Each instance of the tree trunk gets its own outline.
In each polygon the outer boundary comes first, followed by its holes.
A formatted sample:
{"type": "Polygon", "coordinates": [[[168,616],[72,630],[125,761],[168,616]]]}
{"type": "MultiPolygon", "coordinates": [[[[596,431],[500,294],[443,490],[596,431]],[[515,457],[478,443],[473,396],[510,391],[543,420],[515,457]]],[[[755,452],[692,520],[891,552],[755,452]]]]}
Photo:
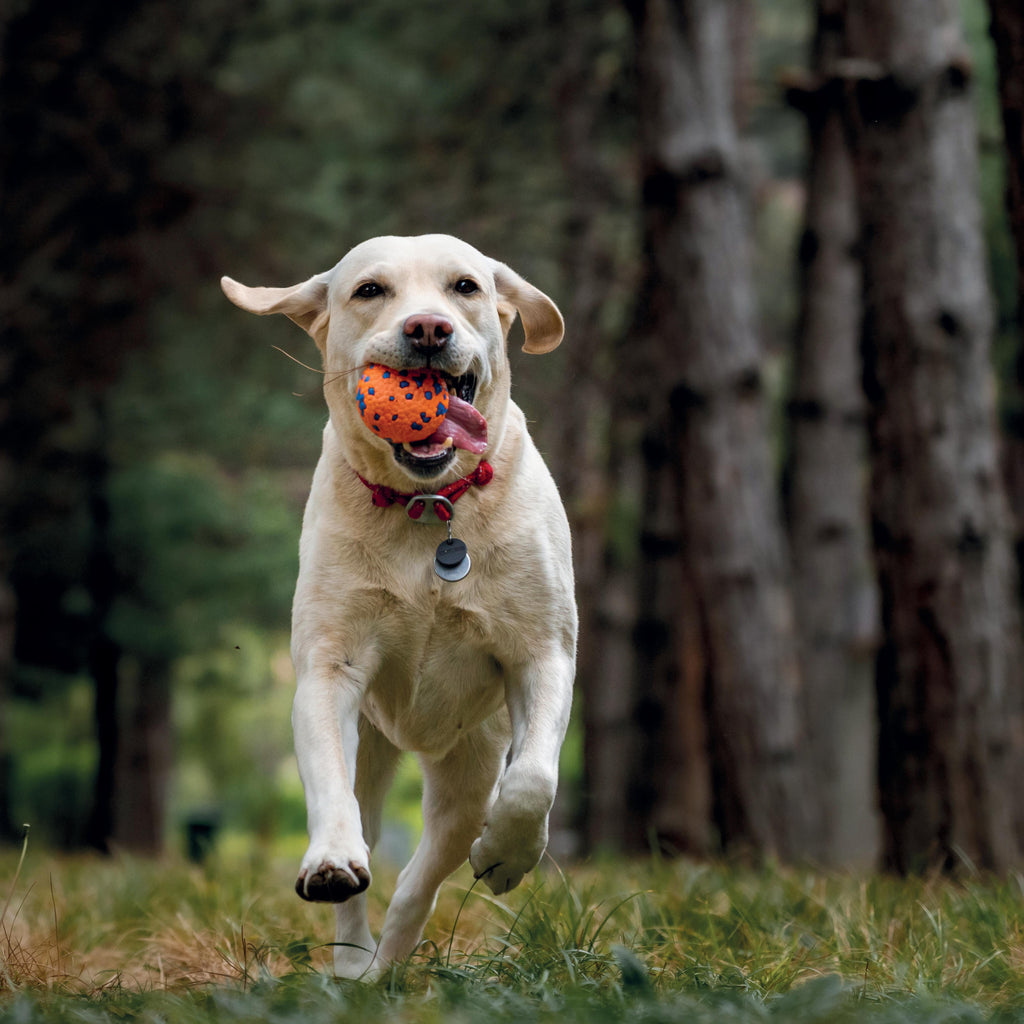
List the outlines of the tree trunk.
{"type": "Polygon", "coordinates": [[[99,762],[90,840],[101,847],[115,834],[121,790],[115,767],[123,748],[118,732],[120,648],[109,636],[108,615],[117,593],[106,494],[110,448],[103,422],[106,403],[128,353],[147,336],[149,306],[159,279],[167,279],[159,243],[164,231],[187,213],[193,197],[160,174],[169,151],[179,145],[196,112],[212,102],[212,66],[218,39],[227,37],[230,22],[212,19],[202,35],[195,29],[181,48],[181,6],[162,0],[128,6],[85,0],[76,4],[19,3],[0,16],[0,216],[5,234],[0,251],[0,324],[5,335],[0,350],[0,441],[17,487],[0,502],[0,544],[15,563],[11,576],[18,601],[17,650],[26,663],[72,675],[89,671],[95,683],[99,762]],[[26,554],[25,535],[40,536],[39,522],[64,545],[46,566],[26,554]],[[67,596],[81,588],[84,562],[87,613],[72,613],[67,596]],[[211,60],[204,66],[193,46],[199,37],[211,60]],[[179,55],[169,64],[163,60],[170,51],[179,55]]]}
{"type": "Polygon", "coordinates": [[[14,634],[16,608],[14,591],[6,582],[7,573],[0,569],[0,843],[15,839],[16,834],[12,806],[12,773],[13,763],[7,726],[9,715],[7,709],[11,694],[11,678],[13,666],[14,634]]]}
{"type": "MultiPolygon", "coordinates": [[[[679,484],[673,450],[674,440],[666,416],[649,415],[642,443],[643,464],[640,551],[634,639],[635,692],[633,718],[639,741],[629,792],[628,832],[634,847],[646,849],[653,845],[670,854],[707,855],[714,850],[711,747],[708,727],[706,655],[696,597],[682,548],[679,484]]],[[[663,395],[658,404],[667,405],[669,398],[663,395]]]]}
{"type": "Polygon", "coordinates": [[[1020,861],[1020,624],[1015,599],[1008,512],[997,460],[990,347],[992,316],[978,198],[976,132],[969,88],[971,72],[953,0],[849,0],[847,19],[851,102],[848,110],[862,229],[866,301],[863,346],[865,391],[870,405],[871,501],[875,558],[880,581],[884,638],[876,669],[880,726],[879,779],[887,865],[902,871],[953,866],[963,857],[979,868],[1003,868],[1020,861]]]}
{"type": "Polygon", "coordinates": [[[858,230],[853,175],[842,120],[843,94],[832,74],[843,41],[840,14],[844,0],[819,0],[810,79],[789,89],[789,100],[806,115],[808,131],[807,207],[801,248],[801,314],[795,342],[792,395],[788,404],[788,463],[786,495],[808,733],[808,755],[819,783],[813,794],[819,829],[811,855],[825,865],[871,864],[877,859],[879,835],[874,768],[876,758],[873,656],[877,638],[877,600],[870,548],[863,466],[866,455],[865,409],[860,383],[861,270],[856,248],[858,230]]]}
{"type": "Polygon", "coordinates": [[[1006,203],[1017,256],[1018,341],[1012,381],[1006,385],[1004,428],[1005,438],[1003,462],[1011,509],[1015,511],[1015,539],[1019,570],[1024,570],[1024,8],[1019,0],[989,0],[991,15],[991,33],[996,49],[999,79],[999,93],[1006,150],[1006,203]]]}
{"type": "MultiPolygon", "coordinates": [[[[604,215],[609,205],[627,200],[601,144],[601,127],[613,81],[600,71],[598,22],[607,4],[590,0],[560,0],[551,7],[551,30],[565,40],[557,86],[560,158],[570,193],[561,259],[570,298],[564,312],[570,339],[564,349],[557,430],[549,432],[546,446],[556,471],[572,528],[580,625],[577,677],[583,737],[583,793],[578,818],[582,842],[587,849],[622,849],[629,815],[629,789],[622,770],[633,759],[632,624],[631,568],[617,555],[608,535],[612,507],[619,497],[620,482],[635,472],[637,459],[612,436],[614,410],[609,379],[612,343],[608,323],[608,305],[629,295],[628,273],[616,254],[604,215]]],[[[618,435],[625,425],[620,418],[614,429],[618,435]]]]}
{"type": "Polygon", "coordinates": [[[94,686],[93,718],[97,744],[97,765],[93,785],[93,804],[87,828],[86,843],[98,850],[108,852],[114,828],[114,814],[119,794],[117,768],[120,752],[121,726],[119,712],[122,650],[108,632],[109,618],[122,582],[116,572],[111,537],[111,511],[108,495],[110,468],[106,453],[109,441],[104,402],[98,398],[95,402],[96,433],[93,440],[94,450],[79,468],[89,505],[90,536],[85,581],[90,597],[88,667],[94,686]]]}
{"type": "Polygon", "coordinates": [[[645,247],[650,269],[637,324],[644,346],[633,356],[633,373],[648,389],[642,398],[649,409],[644,447],[649,468],[643,553],[646,584],[640,600],[641,689],[648,695],[647,717],[653,739],[640,775],[651,785],[649,822],[684,819],[672,811],[679,789],[661,764],[684,764],[696,754],[673,750],[688,739],[674,732],[676,700],[707,702],[715,822],[724,845],[793,857],[805,850],[811,831],[801,764],[800,684],[784,540],[779,521],[750,272],[750,230],[739,167],[739,146],[733,115],[730,32],[734,3],[709,0],[638,0],[630,5],[637,31],[645,247]],[[675,502],[677,529],[664,531],[666,502],[675,502]],[[699,657],[689,657],[690,636],[700,639],[699,657]]]}
{"type": "Polygon", "coordinates": [[[150,855],[159,854],[163,848],[168,785],[172,767],[170,666],[163,660],[136,661],[132,659],[122,679],[118,754],[115,764],[115,783],[117,798],[113,806],[111,847],[150,855]]]}

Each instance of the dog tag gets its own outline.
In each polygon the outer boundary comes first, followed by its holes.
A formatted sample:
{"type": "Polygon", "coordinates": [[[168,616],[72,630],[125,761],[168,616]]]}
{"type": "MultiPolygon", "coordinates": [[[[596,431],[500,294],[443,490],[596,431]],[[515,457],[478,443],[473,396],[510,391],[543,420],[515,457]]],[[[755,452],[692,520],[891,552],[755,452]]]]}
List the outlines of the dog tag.
{"type": "MultiPolygon", "coordinates": [[[[435,573],[443,580],[450,582],[460,581],[469,574],[471,563],[466,544],[461,540],[453,537],[451,521],[454,514],[454,507],[449,499],[440,495],[426,494],[418,496],[418,500],[433,506],[441,505],[448,511],[448,517],[445,523],[447,530],[447,537],[437,548],[434,561],[435,573]]],[[[423,518],[416,520],[423,523],[423,518]]]]}
{"type": "Polygon", "coordinates": [[[466,545],[462,540],[450,536],[437,547],[434,563],[435,572],[442,579],[449,582],[456,582],[466,577],[471,569],[471,562],[466,545]]]}

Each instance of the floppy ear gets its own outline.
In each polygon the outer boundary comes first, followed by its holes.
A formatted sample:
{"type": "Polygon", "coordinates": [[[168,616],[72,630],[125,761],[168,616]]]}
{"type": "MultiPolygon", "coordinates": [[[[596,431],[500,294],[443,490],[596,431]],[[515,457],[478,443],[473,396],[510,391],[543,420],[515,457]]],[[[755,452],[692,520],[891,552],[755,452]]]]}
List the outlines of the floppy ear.
{"type": "Polygon", "coordinates": [[[514,316],[513,310],[518,311],[523,324],[525,339],[522,350],[531,354],[543,354],[551,351],[559,345],[564,333],[564,321],[555,303],[545,294],[530,284],[504,264],[495,263],[494,275],[499,299],[499,311],[506,333],[514,316]]]}
{"type": "Polygon", "coordinates": [[[314,338],[320,348],[325,348],[328,322],[327,301],[329,276],[322,274],[294,286],[281,288],[267,287],[248,287],[226,276],[221,278],[221,286],[226,296],[241,309],[260,315],[279,313],[286,315],[314,338]]]}

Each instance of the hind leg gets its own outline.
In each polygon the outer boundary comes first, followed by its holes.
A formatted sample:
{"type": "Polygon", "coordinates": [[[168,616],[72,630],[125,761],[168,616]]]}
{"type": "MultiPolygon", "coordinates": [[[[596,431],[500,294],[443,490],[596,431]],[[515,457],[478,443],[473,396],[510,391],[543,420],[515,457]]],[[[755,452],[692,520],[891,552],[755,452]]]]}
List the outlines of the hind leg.
{"type": "Polygon", "coordinates": [[[422,838],[412,858],[401,874],[384,923],[374,972],[379,973],[391,963],[408,957],[419,943],[424,926],[432,911],[442,882],[467,859],[473,840],[480,835],[503,763],[508,737],[497,725],[490,723],[475,731],[441,760],[421,759],[424,781],[423,807],[424,829],[422,838]]]}
{"type": "MultiPolygon", "coordinates": [[[[392,781],[400,752],[364,718],[359,719],[359,742],[356,767],[355,793],[360,809],[363,834],[369,848],[373,850],[380,838],[383,804],[392,781]]],[[[339,977],[358,978],[365,974],[374,961],[377,945],[369,929],[367,910],[367,895],[364,891],[341,903],[335,904],[336,928],[334,955],[335,972],[339,977]]]]}

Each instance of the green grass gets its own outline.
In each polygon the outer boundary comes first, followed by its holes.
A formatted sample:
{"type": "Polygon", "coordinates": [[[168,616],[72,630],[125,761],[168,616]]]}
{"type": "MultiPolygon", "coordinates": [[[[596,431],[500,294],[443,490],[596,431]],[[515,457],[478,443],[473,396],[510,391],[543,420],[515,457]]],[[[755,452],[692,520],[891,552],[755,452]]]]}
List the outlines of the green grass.
{"type": "MultiPolygon", "coordinates": [[[[413,1024],[500,1024],[507,1021],[697,1023],[709,1022],[959,1022],[1024,1020],[1024,939],[1021,878],[944,880],[835,875],[769,866],[761,870],[689,863],[607,862],[560,871],[549,862],[517,891],[498,901],[476,887],[465,869],[446,885],[420,952],[374,985],[335,981],[328,973],[332,916],[327,908],[304,904],[291,893],[292,859],[223,859],[202,870],[177,862],[156,863],[124,858],[54,858],[31,851],[17,880],[18,850],[0,855],[0,908],[11,897],[0,927],[0,1024],[50,1021],[106,1024],[134,1020],[164,1024],[392,1021],[413,1024]]],[[[378,924],[395,878],[378,870],[372,911],[378,924]]]]}

